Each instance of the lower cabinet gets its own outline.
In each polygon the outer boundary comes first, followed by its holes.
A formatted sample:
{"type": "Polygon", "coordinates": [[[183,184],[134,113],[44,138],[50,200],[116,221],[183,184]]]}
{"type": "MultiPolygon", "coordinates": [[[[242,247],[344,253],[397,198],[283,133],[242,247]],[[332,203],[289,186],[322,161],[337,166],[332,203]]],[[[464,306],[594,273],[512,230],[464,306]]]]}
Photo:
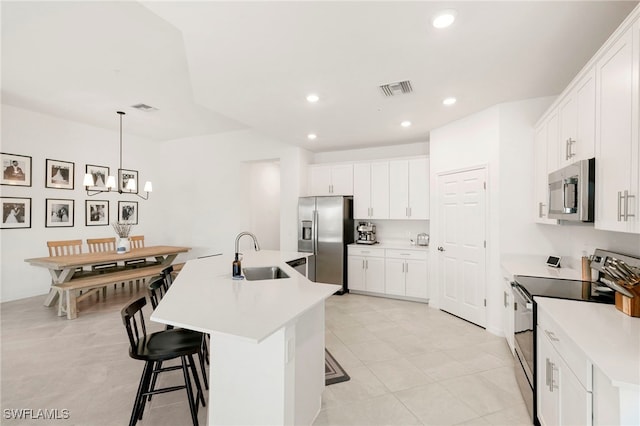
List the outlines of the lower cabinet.
{"type": "Polygon", "coordinates": [[[512,278],[510,274],[503,270],[503,326],[506,340],[511,351],[515,356],[514,341],[515,324],[514,309],[514,302],[513,291],[511,286],[512,278]]]}
{"type": "Polygon", "coordinates": [[[351,290],[398,296],[422,299],[427,299],[428,295],[427,277],[428,273],[428,252],[424,250],[402,250],[349,246],[347,263],[348,273],[348,288],[351,290]]]}
{"type": "Polygon", "coordinates": [[[349,247],[348,252],[347,266],[348,270],[348,288],[351,290],[365,291],[379,293],[385,293],[385,282],[384,280],[385,272],[384,249],[367,249],[356,247],[355,248],[349,247]]]}

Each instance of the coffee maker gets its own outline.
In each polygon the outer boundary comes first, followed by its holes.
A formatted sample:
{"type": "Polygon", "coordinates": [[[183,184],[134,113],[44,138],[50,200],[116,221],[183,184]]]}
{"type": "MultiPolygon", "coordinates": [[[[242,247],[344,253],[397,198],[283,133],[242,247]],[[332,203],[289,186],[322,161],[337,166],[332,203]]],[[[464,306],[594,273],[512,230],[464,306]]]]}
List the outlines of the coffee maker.
{"type": "Polygon", "coordinates": [[[376,235],[376,229],[375,225],[369,222],[359,222],[357,227],[358,237],[356,243],[359,244],[377,244],[376,235]]]}

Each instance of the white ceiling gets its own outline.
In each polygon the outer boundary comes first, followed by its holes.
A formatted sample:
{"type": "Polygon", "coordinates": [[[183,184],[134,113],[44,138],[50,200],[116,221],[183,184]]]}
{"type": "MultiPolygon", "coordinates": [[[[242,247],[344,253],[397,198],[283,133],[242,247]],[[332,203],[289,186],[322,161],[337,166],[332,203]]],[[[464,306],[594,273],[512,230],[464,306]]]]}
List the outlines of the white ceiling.
{"type": "Polygon", "coordinates": [[[557,94],[563,89],[638,2],[618,1],[418,2],[243,1],[223,2],[20,2],[2,1],[2,102],[106,128],[118,129],[117,109],[126,111],[124,132],[159,140],[171,139],[250,128],[287,143],[299,145],[316,152],[428,140],[429,130],[501,102],[557,94]],[[378,85],[409,79],[415,92],[397,97],[384,97],[378,85]],[[435,12],[450,8],[457,10],[457,20],[449,29],[437,30],[429,24],[435,12]],[[159,108],[153,112],[139,112],[130,106],[141,102],[159,108]],[[458,103],[445,108],[440,101],[447,96],[457,96],[458,103]],[[312,91],[321,97],[317,104],[308,104],[304,97],[312,91]],[[318,133],[317,141],[307,141],[307,133],[318,133]],[[401,120],[411,120],[411,128],[400,127],[401,120]]]}

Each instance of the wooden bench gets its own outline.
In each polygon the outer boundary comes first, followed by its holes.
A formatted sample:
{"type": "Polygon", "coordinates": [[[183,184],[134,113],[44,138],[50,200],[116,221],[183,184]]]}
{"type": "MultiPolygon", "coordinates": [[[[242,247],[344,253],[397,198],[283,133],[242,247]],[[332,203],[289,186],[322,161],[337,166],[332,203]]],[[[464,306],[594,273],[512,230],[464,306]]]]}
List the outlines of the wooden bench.
{"type": "Polygon", "coordinates": [[[147,280],[160,274],[164,268],[163,266],[152,266],[146,267],[127,269],[121,269],[116,272],[109,272],[86,275],[76,278],[64,283],[52,285],[52,288],[58,292],[59,297],[58,312],[58,316],[62,316],[66,312],[68,319],[73,319],[77,317],[77,303],[103,288],[109,285],[121,282],[137,280],[147,280]],[[86,291],[83,295],[79,295],[76,293],[81,290],[86,291]]]}

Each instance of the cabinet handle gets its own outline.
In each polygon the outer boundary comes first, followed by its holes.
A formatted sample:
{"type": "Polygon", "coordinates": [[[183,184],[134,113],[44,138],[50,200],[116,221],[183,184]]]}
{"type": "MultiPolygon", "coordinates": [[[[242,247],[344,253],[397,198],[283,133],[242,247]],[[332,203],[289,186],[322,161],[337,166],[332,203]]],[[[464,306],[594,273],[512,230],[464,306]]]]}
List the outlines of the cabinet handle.
{"type": "Polygon", "coordinates": [[[550,373],[550,382],[549,387],[550,385],[550,391],[553,393],[554,389],[558,389],[558,385],[556,384],[555,375],[556,370],[555,363],[551,362],[550,363],[551,370],[550,373]]]}
{"type": "Polygon", "coordinates": [[[362,268],[364,271],[365,267],[365,261],[366,260],[362,259],[362,268]]]}
{"type": "Polygon", "coordinates": [[[542,202],[539,202],[539,218],[542,218],[546,216],[543,211],[544,210],[544,206],[546,206],[546,204],[542,202]]]}
{"type": "Polygon", "coordinates": [[[545,386],[550,387],[550,362],[548,358],[546,358],[545,369],[545,386]]]}
{"type": "Polygon", "coordinates": [[[405,262],[404,265],[405,263],[405,273],[408,273],[408,263],[405,262]]]}
{"type": "Polygon", "coordinates": [[[368,259],[365,259],[365,264],[366,268],[364,269],[368,269],[368,259]]]}
{"type": "Polygon", "coordinates": [[[544,331],[545,333],[551,341],[560,341],[560,339],[559,339],[555,336],[554,332],[550,331],[545,329],[544,331]]]}
{"type": "Polygon", "coordinates": [[[405,264],[403,261],[402,266],[402,273],[406,272],[405,271],[405,264]]]}
{"type": "Polygon", "coordinates": [[[569,149],[570,151],[569,144],[570,139],[565,141],[565,160],[568,160],[570,158],[569,155],[569,149]]]}
{"type": "Polygon", "coordinates": [[[408,209],[409,213],[409,217],[413,216],[412,215],[412,209],[410,206],[408,209]]]}
{"type": "Polygon", "coordinates": [[[373,214],[373,209],[371,206],[370,211],[370,215],[372,218],[373,214]]]}
{"type": "Polygon", "coordinates": [[[571,138],[569,138],[567,142],[568,144],[568,158],[566,159],[570,159],[576,155],[572,150],[572,146],[576,143],[576,140],[574,140],[571,138]]]}
{"type": "Polygon", "coordinates": [[[617,213],[618,217],[617,221],[619,222],[623,220],[624,219],[624,215],[622,211],[622,205],[623,195],[621,191],[618,191],[618,211],[617,213]]]}
{"type": "Polygon", "coordinates": [[[635,217],[635,214],[629,214],[629,199],[635,199],[635,195],[629,195],[627,190],[626,192],[625,190],[625,221],[628,221],[628,218],[631,217],[635,217]]]}
{"type": "Polygon", "coordinates": [[[507,299],[507,292],[505,291],[503,291],[503,304],[505,308],[508,306],[507,299]]]}

